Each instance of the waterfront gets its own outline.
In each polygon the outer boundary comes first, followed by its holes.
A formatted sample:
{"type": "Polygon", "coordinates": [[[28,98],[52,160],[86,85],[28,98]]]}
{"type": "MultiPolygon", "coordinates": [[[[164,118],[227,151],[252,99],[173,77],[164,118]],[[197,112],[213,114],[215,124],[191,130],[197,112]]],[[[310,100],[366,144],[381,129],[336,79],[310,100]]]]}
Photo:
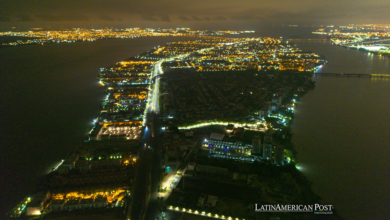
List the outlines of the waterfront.
{"type": "MultiPolygon", "coordinates": [[[[6,208],[14,205],[28,190],[28,185],[34,185],[33,181],[35,177],[46,172],[56,165],[70,150],[74,148],[91,126],[90,123],[100,109],[99,105],[104,95],[96,80],[99,67],[104,67],[151,48],[157,44],[155,39],[139,39],[140,41],[113,40],[90,43],[73,44],[75,48],[68,45],[51,45],[39,51],[40,47],[28,46],[23,48],[2,51],[2,61],[1,65],[2,79],[2,97],[8,97],[2,101],[2,128],[6,125],[8,130],[1,131],[7,147],[2,154],[1,163],[2,176],[7,176],[2,193],[2,207],[6,208]],[[39,54],[33,60],[28,54],[39,54]],[[49,59],[54,52],[57,57],[49,59]],[[25,65],[15,65],[25,61],[25,65]]],[[[311,154],[315,146],[319,146],[319,140],[333,140],[343,146],[352,146],[351,142],[340,142],[349,130],[354,131],[349,123],[357,121],[362,124],[357,127],[360,137],[372,140],[372,134],[360,135],[366,131],[377,129],[370,126],[370,121],[355,119],[363,114],[363,118],[375,108],[382,109],[378,102],[371,102],[372,96],[382,97],[375,94],[386,94],[389,85],[375,86],[376,90],[369,96],[365,96],[366,86],[371,79],[342,79],[334,77],[316,78],[318,87],[309,92],[301,101],[293,125],[299,157],[304,168],[309,167],[314,174],[304,171],[313,183],[319,195],[336,206],[337,197],[346,200],[338,202],[341,214],[348,216],[355,212],[358,220],[362,211],[360,206],[353,206],[347,189],[351,189],[355,192],[361,189],[354,184],[337,186],[337,191],[332,192],[334,184],[328,182],[334,179],[338,180],[343,178],[344,173],[357,175],[352,177],[362,178],[357,173],[344,170],[363,156],[357,150],[354,155],[336,148],[328,149],[328,144],[318,149],[315,154],[311,154]],[[337,111],[333,115],[335,124],[342,126],[339,133],[333,131],[334,127],[319,126],[307,117],[311,114],[326,123],[326,114],[333,111],[337,111]],[[355,106],[343,105],[346,101],[342,97],[350,98],[352,96],[363,104],[355,106]],[[328,150],[337,157],[345,156],[340,160],[330,159],[324,149],[328,150]],[[312,137],[311,126],[316,126],[322,130],[312,137]],[[324,105],[319,109],[304,109],[305,106],[316,106],[313,104],[324,105]],[[342,104],[346,113],[351,115],[336,114],[342,104]],[[353,118],[342,124],[337,122],[346,117],[353,118]],[[368,109],[358,108],[365,103],[370,103],[368,109]],[[330,96],[328,90],[335,91],[331,100],[330,96]],[[328,170],[317,169],[317,167],[332,168],[328,170]],[[318,160],[319,154],[323,155],[324,160],[318,160]],[[362,113],[351,112],[354,108],[362,113]],[[346,211],[348,206],[356,209],[346,211]],[[311,97],[314,101],[305,101],[311,97]],[[361,96],[354,96],[360,91],[361,96]],[[334,198],[326,198],[331,194],[334,198]],[[334,101],[340,98],[340,102],[334,101]],[[304,142],[311,140],[309,144],[304,142]]],[[[386,61],[382,62],[375,57],[367,57],[366,53],[319,43],[309,43],[301,47],[326,56],[331,63],[322,70],[329,72],[362,72],[362,65],[368,73],[386,73],[386,61]],[[356,60],[368,60],[365,64],[356,60]],[[352,55],[354,59],[349,60],[352,55]]],[[[369,151],[368,163],[374,163],[380,156],[384,157],[383,152],[369,151]]],[[[374,205],[385,204],[373,198],[369,201],[363,196],[355,198],[355,201],[365,201],[374,205]]],[[[375,121],[384,121],[387,114],[378,114],[374,111],[375,121]]],[[[358,149],[376,145],[359,143],[354,145],[358,149]]],[[[377,130],[381,134],[386,135],[386,130],[377,130]]],[[[386,169],[385,164],[375,169],[386,169]]],[[[387,190],[385,183],[380,189],[387,190]]],[[[388,183],[385,172],[383,180],[388,183]]],[[[371,178],[367,178],[368,183],[372,184],[371,178]]]]}
{"type": "Polygon", "coordinates": [[[324,58],[330,62],[326,65],[319,71],[325,73],[355,73],[378,74],[389,74],[390,70],[390,57],[379,56],[365,51],[360,51],[353,49],[349,49],[331,44],[327,42],[326,43],[310,42],[290,42],[293,44],[297,44],[298,48],[305,50],[309,50],[326,57],[324,58]]]}
{"type": "MultiPolygon", "coordinates": [[[[292,125],[293,141],[297,147],[299,161],[304,173],[313,184],[313,190],[323,198],[323,202],[327,204],[333,204],[341,216],[351,219],[384,219],[390,215],[388,205],[389,191],[387,187],[390,181],[388,168],[390,164],[388,159],[390,142],[387,132],[390,117],[387,111],[390,107],[390,103],[386,102],[390,93],[390,79],[346,77],[315,76],[316,88],[304,96],[297,107],[294,121],[292,125]]],[[[305,43],[297,43],[300,48],[309,49],[326,57],[329,61],[329,65],[325,66],[320,72],[368,73],[376,73],[385,74],[390,72],[390,59],[374,55],[361,51],[352,50],[324,43],[305,43]]]]}
{"type": "Polygon", "coordinates": [[[296,111],[296,116],[292,125],[293,141],[297,147],[298,157],[302,171],[309,180],[313,182],[313,190],[322,197],[325,204],[333,204],[340,214],[351,219],[384,219],[389,216],[388,201],[389,195],[388,186],[390,178],[388,168],[390,164],[388,160],[390,142],[388,138],[387,129],[390,119],[386,111],[390,106],[386,101],[390,90],[390,79],[383,79],[327,77],[316,77],[316,88],[308,93],[301,99],[296,111]]]}

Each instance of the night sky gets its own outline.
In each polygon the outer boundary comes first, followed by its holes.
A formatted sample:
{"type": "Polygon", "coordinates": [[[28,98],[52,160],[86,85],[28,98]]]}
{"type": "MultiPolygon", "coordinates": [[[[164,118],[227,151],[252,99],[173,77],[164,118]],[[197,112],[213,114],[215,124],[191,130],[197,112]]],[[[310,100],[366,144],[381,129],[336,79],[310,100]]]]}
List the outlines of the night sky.
{"type": "Polygon", "coordinates": [[[233,29],[254,28],[262,24],[328,24],[343,25],[353,23],[390,23],[390,4],[388,0],[377,0],[373,1],[361,0],[331,0],[327,1],[319,0],[277,0],[273,1],[257,0],[154,0],[1,0],[0,9],[0,28],[4,29],[12,26],[25,27],[44,27],[48,26],[55,27],[68,25],[74,27],[100,27],[104,26],[127,27],[137,26],[142,27],[174,27],[183,26],[195,28],[233,29]]]}

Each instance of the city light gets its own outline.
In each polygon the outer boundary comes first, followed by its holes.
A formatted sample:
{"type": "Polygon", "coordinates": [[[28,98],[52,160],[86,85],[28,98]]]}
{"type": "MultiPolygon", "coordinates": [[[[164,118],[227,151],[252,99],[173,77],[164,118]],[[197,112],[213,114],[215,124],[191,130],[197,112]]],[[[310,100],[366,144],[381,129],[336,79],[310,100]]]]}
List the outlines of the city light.
{"type": "Polygon", "coordinates": [[[58,169],[65,161],[66,160],[61,160],[61,162],[53,169],[54,171],[58,169]]]}
{"type": "Polygon", "coordinates": [[[190,209],[182,208],[178,207],[174,208],[173,206],[169,206],[168,209],[172,211],[182,212],[183,213],[187,213],[195,215],[206,216],[211,218],[218,219],[241,220],[246,220],[244,219],[234,218],[229,216],[229,217],[226,218],[224,215],[215,214],[211,213],[207,213],[207,215],[205,211],[202,211],[200,214],[198,210],[194,210],[194,211],[190,209]]]}

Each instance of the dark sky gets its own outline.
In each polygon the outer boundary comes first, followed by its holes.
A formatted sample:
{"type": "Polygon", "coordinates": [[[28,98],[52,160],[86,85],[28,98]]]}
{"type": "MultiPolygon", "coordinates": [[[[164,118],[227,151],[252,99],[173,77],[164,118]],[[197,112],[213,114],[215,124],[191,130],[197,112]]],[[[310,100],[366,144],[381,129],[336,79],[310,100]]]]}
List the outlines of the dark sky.
{"type": "Polygon", "coordinates": [[[363,0],[278,0],[271,1],[265,0],[148,0],[0,0],[0,29],[12,26],[26,26],[33,27],[70,25],[74,27],[91,26],[106,26],[129,27],[135,26],[144,27],[174,27],[183,26],[195,28],[224,28],[229,27],[239,29],[255,27],[260,24],[331,24],[340,25],[352,23],[390,23],[390,0],[375,0],[371,1],[363,0]]]}

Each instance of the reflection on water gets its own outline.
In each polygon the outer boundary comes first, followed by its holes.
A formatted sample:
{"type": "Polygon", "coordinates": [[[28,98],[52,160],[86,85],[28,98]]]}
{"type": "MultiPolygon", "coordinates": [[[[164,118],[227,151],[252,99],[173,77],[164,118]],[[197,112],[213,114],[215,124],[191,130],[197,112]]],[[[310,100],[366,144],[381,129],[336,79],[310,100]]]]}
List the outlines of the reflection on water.
{"type": "Polygon", "coordinates": [[[388,77],[382,77],[384,78],[376,77],[372,77],[370,78],[372,82],[386,81],[390,81],[390,78],[388,77]]]}

